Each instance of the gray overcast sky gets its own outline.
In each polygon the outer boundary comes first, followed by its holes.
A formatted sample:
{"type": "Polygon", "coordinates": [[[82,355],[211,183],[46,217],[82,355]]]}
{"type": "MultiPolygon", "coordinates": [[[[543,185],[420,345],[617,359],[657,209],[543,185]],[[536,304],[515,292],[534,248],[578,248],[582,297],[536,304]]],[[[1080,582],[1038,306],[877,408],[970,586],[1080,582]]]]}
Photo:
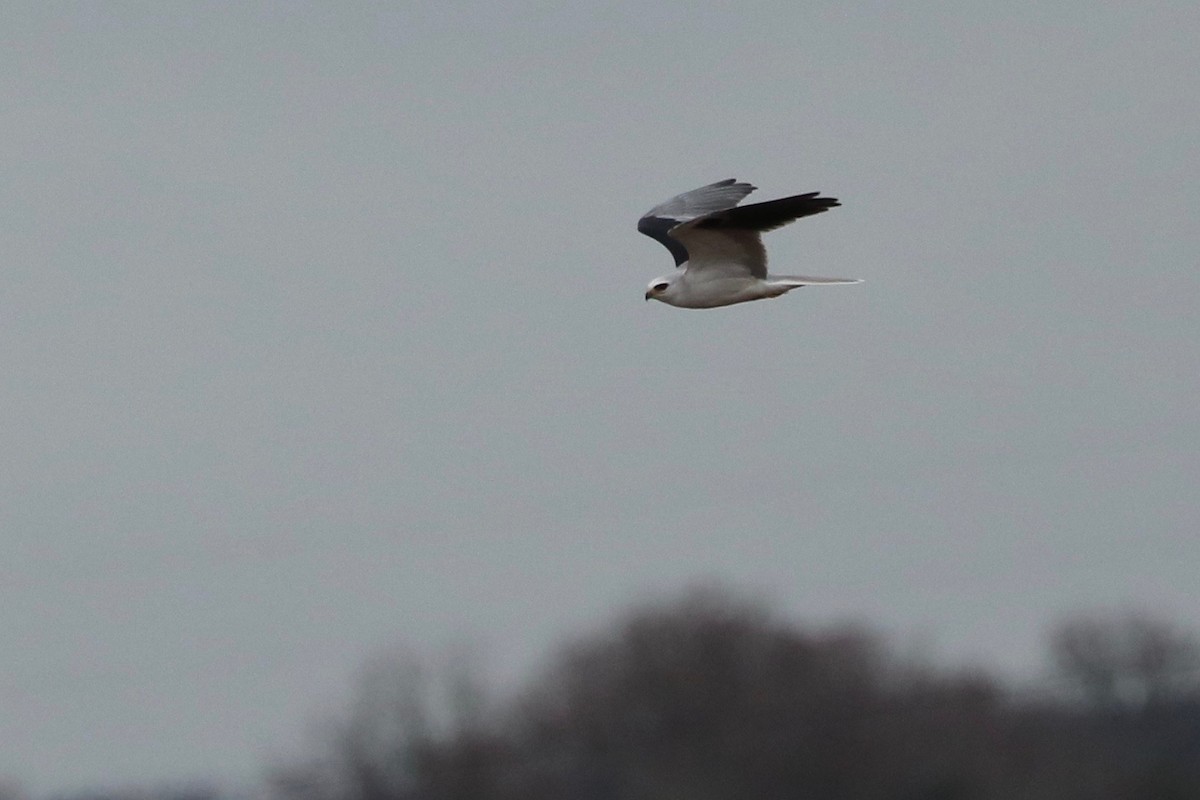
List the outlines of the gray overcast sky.
{"type": "Polygon", "coordinates": [[[561,638],[639,599],[709,577],[754,591],[799,620],[863,618],[955,661],[986,660],[1012,672],[1038,668],[1045,625],[1075,609],[1134,605],[1192,625],[1200,616],[1200,156],[1200,7],[1193,3],[974,2],[357,5],[9,3],[0,14],[3,283],[0,293],[0,771],[37,792],[176,776],[243,777],[302,743],[315,715],[337,704],[367,654],[397,642],[431,653],[460,638],[478,643],[497,671],[519,676],[561,638]],[[672,194],[730,176],[757,183],[756,200],[821,189],[845,206],[768,236],[776,270],[862,277],[867,283],[701,313],[642,302],[645,283],[670,268],[668,252],[633,228],[641,213],[672,194]]]}

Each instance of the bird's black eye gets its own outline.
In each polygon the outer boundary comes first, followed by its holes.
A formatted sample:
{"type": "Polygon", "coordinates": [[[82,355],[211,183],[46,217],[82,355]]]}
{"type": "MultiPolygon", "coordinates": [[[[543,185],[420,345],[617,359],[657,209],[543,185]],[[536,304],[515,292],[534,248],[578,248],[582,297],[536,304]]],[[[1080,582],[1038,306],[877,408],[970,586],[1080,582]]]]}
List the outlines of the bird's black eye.
{"type": "Polygon", "coordinates": [[[658,283],[652,287],[653,291],[660,292],[664,291],[668,288],[669,284],[664,282],[665,283],[658,283]]]}

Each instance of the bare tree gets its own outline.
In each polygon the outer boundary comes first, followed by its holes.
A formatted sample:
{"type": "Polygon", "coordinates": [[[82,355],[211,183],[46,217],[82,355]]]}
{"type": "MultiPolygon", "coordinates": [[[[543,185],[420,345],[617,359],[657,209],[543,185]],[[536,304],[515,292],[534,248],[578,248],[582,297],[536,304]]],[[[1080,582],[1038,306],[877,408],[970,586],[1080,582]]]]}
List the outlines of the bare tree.
{"type": "Polygon", "coordinates": [[[1062,623],[1052,631],[1050,642],[1051,655],[1060,674],[1071,688],[1095,706],[1105,708],[1135,708],[1151,706],[1193,695],[1200,684],[1200,642],[1167,622],[1144,614],[1131,613],[1122,615],[1096,615],[1078,616],[1062,623]]]}
{"type": "Polygon", "coordinates": [[[393,654],[374,658],[361,673],[352,704],[344,719],[334,723],[328,748],[306,762],[275,769],[269,780],[272,795],[283,800],[410,800],[419,781],[419,757],[431,739],[428,683],[423,669],[414,658],[393,654]]]}
{"type": "Polygon", "coordinates": [[[494,796],[495,765],[503,748],[489,727],[485,690],[467,648],[453,648],[441,670],[432,671],[406,656],[378,656],[362,674],[350,712],[336,725],[330,749],[309,762],[276,770],[270,781],[274,796],[283,800],[470,800],[494,796]]]}
{"type": "Polygon", "coordinates": [[[533,800],[552,797],[603,798],[686,797],[704,800],[839,797],[887,800],[898,797],[978,797],[990,763],[997,695],[986,678],[924,675],[920,684],[901,674],[877,635],[850,625],[803,632],[754,605],[715,591],[687,594],[681,602],[638,610],[611,634],[576,643],[537,684],[518,715],[521,791],[516,795],[533,800]]]}

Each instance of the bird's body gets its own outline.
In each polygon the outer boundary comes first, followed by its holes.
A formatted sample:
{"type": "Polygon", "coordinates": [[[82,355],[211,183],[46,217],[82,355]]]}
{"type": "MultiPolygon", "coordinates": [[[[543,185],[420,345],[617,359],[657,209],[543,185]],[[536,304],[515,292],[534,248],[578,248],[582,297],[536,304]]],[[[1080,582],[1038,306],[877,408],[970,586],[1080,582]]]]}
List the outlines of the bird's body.
{"type": "Polygon", "coordinates": [[[655,299],[681,308],[712,308],[780,296],[793,289],[809,285],[833,285],[861,282],[856,279],[778,276],[761,279],[750,277],[714,275],[682,270],[674,275],[658,279],[651,284],[647,299],[655,299]],[[668,294],[665,289],[654,293],[653,288],[665,281],[669,281],[669,296],[658,296],[668,294]]]}
{"type": "Polygon", "coordinates": [[[760,233],[780,227],[802,217],[820,213],[839,205],[837,199],[821,197],[816,192],[745,206],[736,205],[756,187],[728,179],[674,197],[651,210],[639,220],[638,229],[666,246],[675,258],[677,270],[650,283],[645,297],[683,308],[711,308],[779,296],[801,286],[859,283],[857,279],[767,275],[766,256],[760,233]]]}

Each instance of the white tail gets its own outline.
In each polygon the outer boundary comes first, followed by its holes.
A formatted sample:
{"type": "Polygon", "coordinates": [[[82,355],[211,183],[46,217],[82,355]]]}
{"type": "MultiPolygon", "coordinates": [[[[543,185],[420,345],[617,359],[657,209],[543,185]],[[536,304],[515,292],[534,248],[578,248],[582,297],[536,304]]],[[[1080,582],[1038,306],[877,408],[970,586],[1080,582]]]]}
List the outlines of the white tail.
{"type": "Polygon", "coordinates": [[[767,277],[767,282],[772,285],[794,288],[809,285],[838,285],[862,283],[861,279],[836,278],[808,276],[772,276],[767,277]]]}

